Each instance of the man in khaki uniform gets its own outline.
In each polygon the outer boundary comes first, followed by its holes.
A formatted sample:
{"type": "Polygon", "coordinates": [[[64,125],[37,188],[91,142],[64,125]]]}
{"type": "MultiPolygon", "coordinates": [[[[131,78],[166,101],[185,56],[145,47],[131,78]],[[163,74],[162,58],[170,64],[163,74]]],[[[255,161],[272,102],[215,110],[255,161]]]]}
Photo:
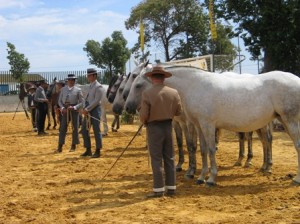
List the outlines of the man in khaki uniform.
{"type": "Polygon", "coordinates": [[[145,75],[151,78],[153,85],[151,88],[143,92],[142,99],[141,108],[139,112],[141,122],[146,125],[147,131],[149,152],[150,152],[153,177],[153,193],[148,195],[147,198],[160,197],[164,196],[165,188],[167,196],[171,196],[175,195],[176,185],[175,156],[174,152],[172,134],[172,120],[174,116],[179,116],[182,111],[181,101],[177,90],[171,88],[164,85],[164,79],[169,77],[173,74],[165,71],[161,66],[153,67],[153,71],[145,74],[145,75]],[[165,181],[164,179],[163,171],[165,171],[165,181]],[[164,169],[163,169],[162,165],[164,165],[164,169]]]}

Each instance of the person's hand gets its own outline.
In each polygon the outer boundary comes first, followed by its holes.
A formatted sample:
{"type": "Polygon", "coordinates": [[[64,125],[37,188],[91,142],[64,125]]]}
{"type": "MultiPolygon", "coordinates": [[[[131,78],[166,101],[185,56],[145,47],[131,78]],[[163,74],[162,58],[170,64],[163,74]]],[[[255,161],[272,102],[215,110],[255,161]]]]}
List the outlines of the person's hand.
{"type": "Polygon", "coordinates": [[[68,109],[68,110],[75,111],[77,109],[73,106],[69,106],[68,109]]]}
{"type": "Polygon", "coordinates": [[[82,113],[84,116],[88,115],[88,112],[85,108],[83,111],[82,109],[82,113]]]}
{"type": "Polygon", "coordinates": [[[44,99],[44,102],[48,103],[50,101],[48,99],[44,99]]]}
{"type": "Polygon", "coordinates": [[[62,116],[63,115],[67,113],[67,109],[66,108],[62,108],[61,111],[62,116]]]}

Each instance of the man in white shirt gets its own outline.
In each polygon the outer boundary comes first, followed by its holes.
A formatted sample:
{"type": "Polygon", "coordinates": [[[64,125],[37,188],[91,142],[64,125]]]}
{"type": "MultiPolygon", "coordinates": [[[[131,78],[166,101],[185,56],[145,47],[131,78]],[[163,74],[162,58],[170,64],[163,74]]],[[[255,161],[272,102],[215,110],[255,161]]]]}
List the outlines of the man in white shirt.
{"type": "Polygon", "coordinates": [[[58,149],[54,152],[58,153],[62,153],[62,148],[65,143],[65,139],[67,131],[69,121],[71,121],[72,127],[72,145],[70,151],[75,151],[77,143],[79,145],[79,136],[78,132],[79,122],[79,114],[78,110],[82,105],[84,100],[83,97],[82,92],[80,88],[75,86],[75,80],[78,78],[73,74],[68,74],[67,81],[67,85],[61,89],[59,96],[58,103],[61,113],[61,121],[59,130],[59,134],[58,149]]]}

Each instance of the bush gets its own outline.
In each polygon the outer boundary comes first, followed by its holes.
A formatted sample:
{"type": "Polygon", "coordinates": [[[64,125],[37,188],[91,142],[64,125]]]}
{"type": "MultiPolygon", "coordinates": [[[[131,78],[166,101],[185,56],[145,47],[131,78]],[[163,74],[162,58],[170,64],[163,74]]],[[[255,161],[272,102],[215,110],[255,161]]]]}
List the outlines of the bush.
{"type": "Polygon", "coordinates": [[[134,115],[128,113],[124,111],[123,110],[121,117],[121,122],[124,123],[129,124],[133,124],[134,120],[134,115]]]}

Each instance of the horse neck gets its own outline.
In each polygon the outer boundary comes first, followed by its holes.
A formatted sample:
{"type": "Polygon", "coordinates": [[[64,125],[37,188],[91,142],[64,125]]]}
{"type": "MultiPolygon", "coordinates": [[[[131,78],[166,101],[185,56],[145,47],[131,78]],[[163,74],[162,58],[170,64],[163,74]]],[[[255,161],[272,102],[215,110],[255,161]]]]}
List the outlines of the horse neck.
{"type": "Polygon", "coordinates": [[[23,101],[27,94],[27,92],[25,88],[25,84],[23,83],[21,83],[19,88],[20,88],[19,96],[19,100],[22,101],[23,101]]]}

